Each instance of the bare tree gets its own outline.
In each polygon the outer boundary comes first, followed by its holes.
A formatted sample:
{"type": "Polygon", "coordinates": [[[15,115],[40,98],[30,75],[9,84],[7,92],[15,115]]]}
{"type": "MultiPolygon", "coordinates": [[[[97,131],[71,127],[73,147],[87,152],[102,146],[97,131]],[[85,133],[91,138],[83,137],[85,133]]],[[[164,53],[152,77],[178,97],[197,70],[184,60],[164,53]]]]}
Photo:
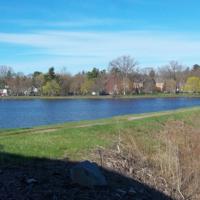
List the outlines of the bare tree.
{"type": "Polygon", "coordinates": [[[119,69],[120,68],[113,67],[109,67],[109,72],[107,76],[107,80],[106,87],[107,93],[115,95],[118,95],[121,87],[120,88],[121,84],[121,73],[119,69]]]}
{"type": "Polygon", "coordinates": [[[6,85],[7,79],[11,77],[13,73],[13,72],[12,68],[4,65],[3,65],[1,66],[0,67],[0,88],[4,88],[6,85]]]}
{"type": "Polygon", "coordinates": [[[159,69],[159,76],[163,81],[164,82],[171,81],[171,83],[168,85],[172,85],[172,80],[176,83],[176,90],[180,88],[181,84],[182,86],[186,80],[188,72],[188,70],[184,66],[180,64],[176,61],[170,61],[169,64],[164,66],[159,69]]]}
{"type": "Polygon", "coordinates": [[[9,73],[13,73],[11,72],[13,71],[11,67],[5,65],[1,65],[3,66],[0,66],[0,77],[5,77],[9,75],[9,73]]]}
{"type": "Polygon", "coordinates": [[[200,77],[200,65],[196,64],[194,65],[193,66],[193,67],[190,73],[191,76],[195,76],[200,77]]]}
{"type": "Polygon", "coordinates": [[[58,77],[59,81],[58,81],[61,88],[60,90],[61,94],[61,95],[65,96],[69,94],[70,92],[70,87],[72,80],[72,79],[71,75],[66,73],[61,73],[63,74],[59,74],[58,77]]]}
{"type": "Polygon", "coordinates": [[[166,80],[167,79],[171,79],[175,81],[177,81],[179,77],[180,72],[184,71],[183,70],[183,66],[176,61],[170,61],[169,64],[164,66],[159,69],[159,73],[162,78],[166,80]]]}
{"type": "Polygon", "coordinates": [[[14,95],[18,96],[21,95],[25,95],[25,94],[29,89],[30,91],[31,85],[32,87],[32,82],[31,78],[30,78],[19,74],[14,77],[12,77],[7,80],[7,84],[8,84],[10,91],[11,89],[11,94],[14,95]]]}
{"type": "Polygon", "coordinates": [[[170,78],[177,82],[178,80],[179,82],[180,74],[183,70],[183,66],[176,61],[171,61],[168,66],[168,70],[170,75],[170,78]]]}
{"type": "Polygon", "coordinates": [[[129,74],[133,73],[135,66],[137,66],[138,63],[137,62],[134,58],[132,58],[129,56],[122,56],[120,57],[119,57],[110,62],[109,67],[110,69],[115,68],[115,69],[119,69],[121,73],[123,82],[123,94],[126,95],[129,83],[128,76],[129,74]]]}
{"type": "Polygon", "coordinates": [[[176,92],[177,84],[176,86],[176,81],[172,79],[170,79],[166,81],[164,87],[166,92],[171,93],[175,93],[176,92]]]}
{"type": "Polygon", "coordinates": [[[72,81],[70,87],[70,92],[74,94],[75,95],[80,95],[81,93],[81,86],[82,86],[84,82],[85,76],[82,72],[82,75],[80,72],[78,75],[77,73],[74,77],[73,75],[72,81]]]}

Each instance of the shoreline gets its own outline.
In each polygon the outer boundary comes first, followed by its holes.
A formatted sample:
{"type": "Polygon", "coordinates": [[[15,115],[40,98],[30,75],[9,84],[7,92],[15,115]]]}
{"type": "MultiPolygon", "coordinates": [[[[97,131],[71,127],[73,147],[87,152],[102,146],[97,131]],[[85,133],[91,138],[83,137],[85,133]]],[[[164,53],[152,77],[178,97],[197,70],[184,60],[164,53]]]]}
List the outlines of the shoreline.
{"type": "Polygon", "coordinates": [[[16,100],[37,99],[50,99],[54,100],[65,99],[70,99],[74,100],[83,99],[138,99],[155,98],[182,98],[180,97],[189,98],[200,98],[200,94],[143,94],[145,95],[141,94],[143,95],[127,95],[125,96],[121,95],[114,97],[110,95],[104,96],[94,96],[90,95],[84,96],[8,96],[0,97],[1,101],[3,99],[7,100],[12,99],[16,100]]]}
{"type": "Polygon", "coordinates": [[[200,110],[200,106],[195,106],[193,107],[181,108],[170,110],[153,112],[149,112],[136,114],[117,115],[112,117],[96,119],[92,120],[69,121],[68,121],[61,123],[50,124],[34,126],[32,127],[24,127],[4,128],[0,128],[0,134],[1,136],[1,132],[8,132],[16,131],[16,130],[20,132],[38,131],[42,130],[43,131],[56,130],[61,129],[67,126],[67,127],[80,128],[88,127],[105,125],[109,125],[113,124],[117,122],[125,122],[125,121],[129,122],[133,121],[146,119],[155,117],[159,117],[187,112],[191,112],[196,110],[200,110]]]}

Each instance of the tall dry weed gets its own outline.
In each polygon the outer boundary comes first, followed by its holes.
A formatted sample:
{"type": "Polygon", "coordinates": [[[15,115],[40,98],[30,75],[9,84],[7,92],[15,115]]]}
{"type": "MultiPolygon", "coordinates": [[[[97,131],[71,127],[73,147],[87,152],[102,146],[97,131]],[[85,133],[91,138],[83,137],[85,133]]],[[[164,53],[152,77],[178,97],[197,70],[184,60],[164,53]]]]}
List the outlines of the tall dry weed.
{"type": "Polygon", "coordinates": [[[193,124],[191,125],[182,121],[169,121],[164,124],[162,130],[157,133],[148,135],[143,138],[138,137],[132,130],[120,130],[117,138],[114,147],[110,149],[104,149],[100,148],[98,152],[98,156],[94,155],[94,160],[100,156],[100,159],[95,160],[105,167],[110,168],[141,182],[153,187],[174,198],[175,199],[183,199],[200,200],[200,126],[194,126],[194,124],[200,124],[200,119],[194,119],[192,118],[187,121],[193,121],[193,124]],[[156,146],[154,147],[145,147],[146,144],[150,145],[151,144],[156,146]],[[149,141],[146,141],[148,137],[149,141]],[[154,150],[152,154],[152,149],[154,150]]]}
{"type": "Polygon", "coordinates": [[[200,143],[200,134],[199,129],[184,123],[180,121],[169,121],[165,126],[163,131],[159,135],[160,147],[155,157],[155,164],[159,167],[160,171],[160,176],[164,177],[170,185],[172,193],[175,194],[175,197],[181,199],[200,199],[200,189],[199,191],[200,184],[199,180],[200,180],[200,146],[199,141],[200,143]]]}

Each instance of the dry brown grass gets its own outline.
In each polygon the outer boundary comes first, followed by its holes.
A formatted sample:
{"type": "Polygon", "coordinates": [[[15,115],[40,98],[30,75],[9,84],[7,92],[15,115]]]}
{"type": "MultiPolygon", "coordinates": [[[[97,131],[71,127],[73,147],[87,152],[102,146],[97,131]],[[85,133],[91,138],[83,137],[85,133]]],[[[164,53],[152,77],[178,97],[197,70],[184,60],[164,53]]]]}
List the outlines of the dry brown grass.
{"type": "Polygon", "coordinates": [[[98,156],[93,156],[94,159],[105,167],[110,168],[135,179],[141,182],[151,186],[159,190],[175,199],[184,199],[199,200],[200,198],[200,129],[194,125],[200,123],[200,119],[191,119],[187,121],[193,121],[193,125],[178,120],[174,121],[167,121],[163,126],[162,131],[149,135],[149,141],[155,141],[152,144],[152,149],[147,148],[143,141],[139,138],[130,130],[125,132],[121,131],[117,140],[114,148],[110,149],[100,149],[98,152],[98,156]]]}
{"type": "Polygon", "coordinates": [[[180,121],[169,121],[165,126],[164,130],[159,135],[161,143],[160,148],[158,152],[155,156],[155,162],[159,168],[160,175],[164,177],[176,193],[175,197],[182,199],[200,199],[200,155],[199,156],[200,150],[200,143],[199,145],[200,137],[200,130],[196,127],[186,124],[180,121]]]}

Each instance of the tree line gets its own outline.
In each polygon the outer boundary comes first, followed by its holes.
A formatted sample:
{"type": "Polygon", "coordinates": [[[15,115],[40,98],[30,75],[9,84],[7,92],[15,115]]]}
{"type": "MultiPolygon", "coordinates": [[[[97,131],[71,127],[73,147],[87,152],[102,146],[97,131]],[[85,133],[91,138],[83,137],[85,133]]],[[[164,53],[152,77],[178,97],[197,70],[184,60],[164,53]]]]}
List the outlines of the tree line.
{"type": "Polygon", "coordinates": [[[191,67],[184,66],[176,61],[172,61],[165,65],[158,68],[158,69],[139,67],[138,62],[133,58],[129,56],[121,56],[111,61],[105,71],[95,67],[90,71],[85,72],[85,71],[72,75],[64,69],[60,72],[56,73],[54,67],[52,67],[45,73],[38,71],[36,71],[29,75],[25,75],[22,73],[15,73],[11,67],[5,66],[0,66],[0,89],[7,89],[9,95],[18,96],[28,95],[49,96],[85,95],[124,95],[146,93],[167,92],[165,93],[188,92],[196,93],[200,91],[200,65],[196,64],[191,67]]]}

